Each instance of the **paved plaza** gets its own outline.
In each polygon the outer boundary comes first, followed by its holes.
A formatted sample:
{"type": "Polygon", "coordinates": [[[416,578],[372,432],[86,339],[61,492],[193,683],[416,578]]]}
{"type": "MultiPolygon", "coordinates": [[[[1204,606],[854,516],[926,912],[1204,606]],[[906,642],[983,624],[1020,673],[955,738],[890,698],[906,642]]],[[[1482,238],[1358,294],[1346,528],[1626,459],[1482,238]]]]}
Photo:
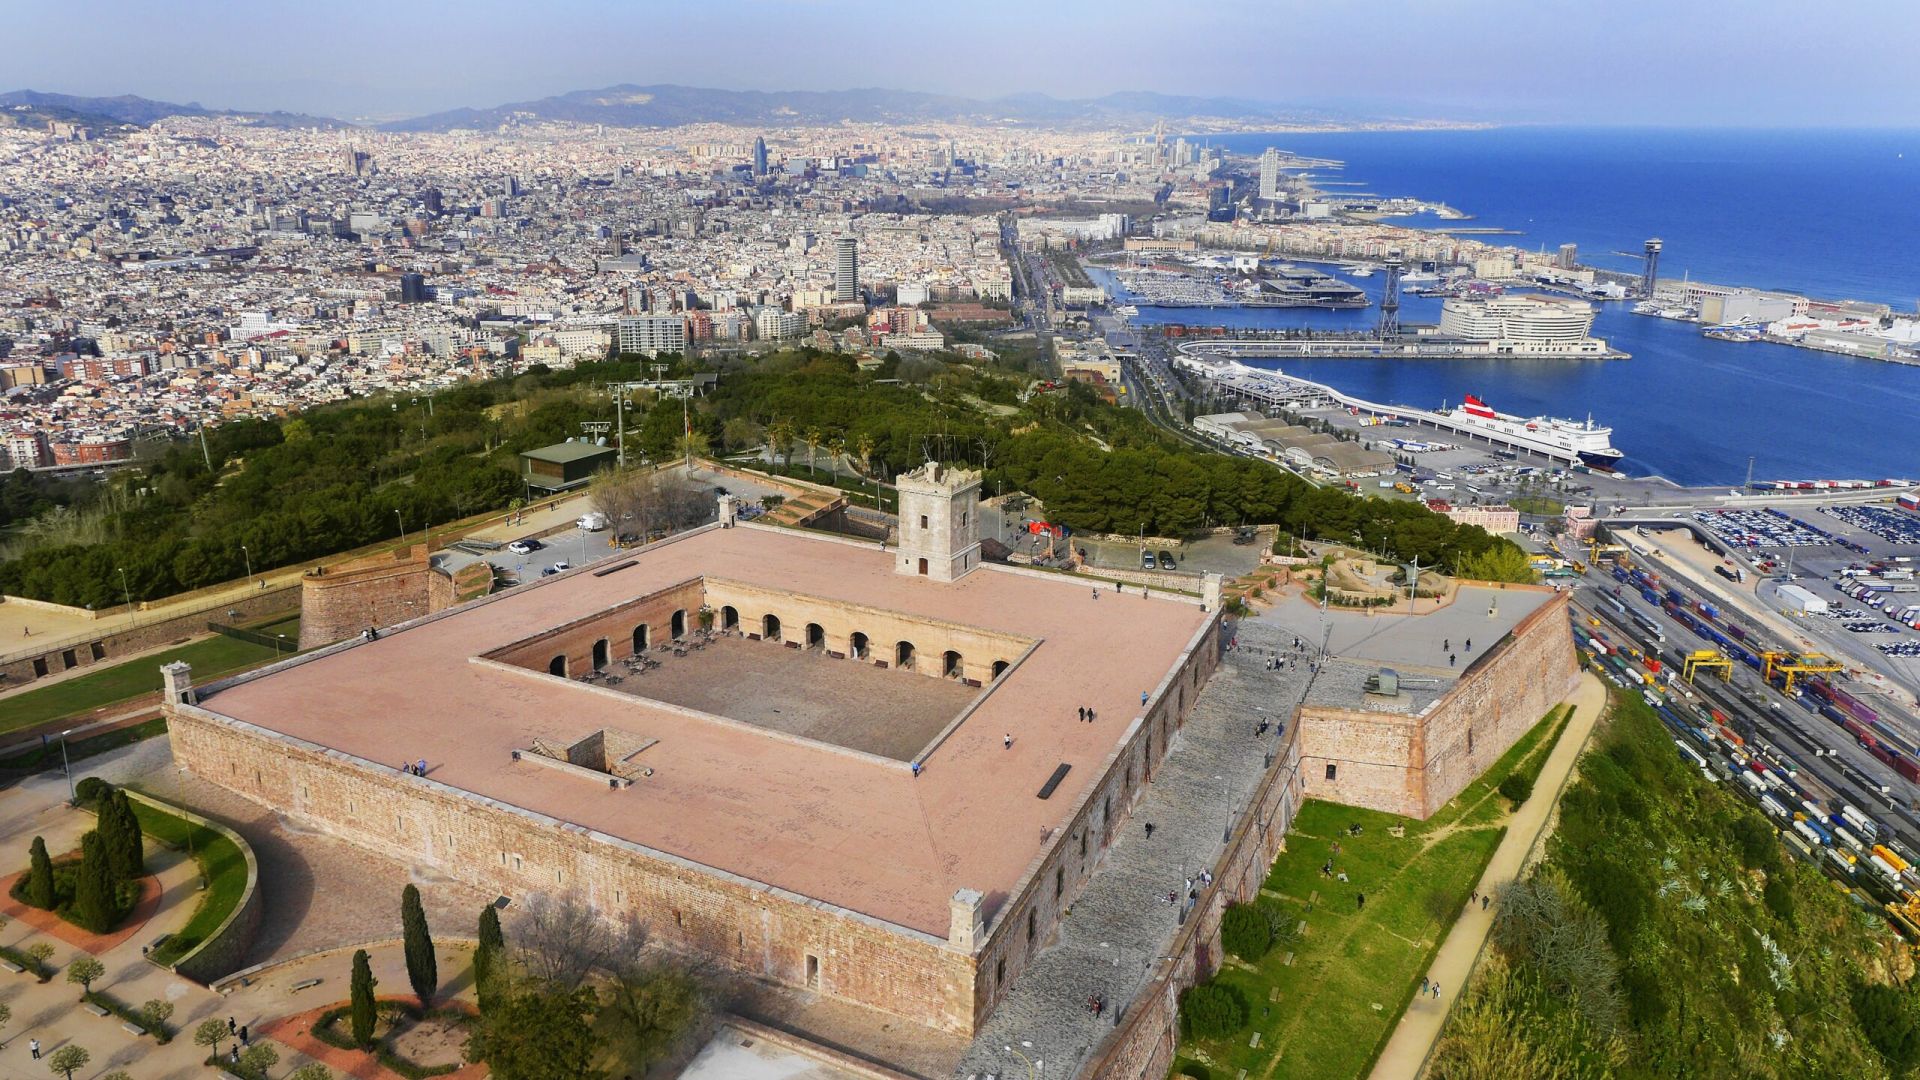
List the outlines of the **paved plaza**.
{"type": "Polygon", "coordinates": [[[653,652],[660,665],[637,674],[616,665],[622,681],[609,689],[725,717],[771,730],[902,761],[916,760],[933,738],[986,690],[952,679],[877,667],[874,663],[832,658],[820,649],[796,649],[777,643],[722,636],[683,656],[653,652]]]}

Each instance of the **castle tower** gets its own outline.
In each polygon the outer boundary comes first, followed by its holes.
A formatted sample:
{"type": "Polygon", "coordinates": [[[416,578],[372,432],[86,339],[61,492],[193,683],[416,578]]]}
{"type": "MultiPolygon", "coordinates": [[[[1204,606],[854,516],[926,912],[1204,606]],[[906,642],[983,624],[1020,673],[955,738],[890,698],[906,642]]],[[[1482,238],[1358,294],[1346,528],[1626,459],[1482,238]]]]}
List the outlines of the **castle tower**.
{"type": "Polygon", "coordinates": [[[980,562],[979,509],[980,472],[950,468],[934,461],[896,477],[899,506],[899,534],[896,573],[948,582],[955,581],[975,569],[980,562]]]}

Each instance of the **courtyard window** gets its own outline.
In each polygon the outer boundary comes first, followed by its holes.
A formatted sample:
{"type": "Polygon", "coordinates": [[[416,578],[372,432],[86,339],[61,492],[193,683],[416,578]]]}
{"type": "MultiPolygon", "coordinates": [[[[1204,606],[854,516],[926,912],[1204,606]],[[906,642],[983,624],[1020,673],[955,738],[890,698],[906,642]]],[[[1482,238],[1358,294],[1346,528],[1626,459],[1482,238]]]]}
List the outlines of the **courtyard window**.
{"type": "Polygon", "coordinates": [[[1325,766],[1325,779],[1331,781],[1336,780],[1337,764],[1330,763],[1325,766]]]}

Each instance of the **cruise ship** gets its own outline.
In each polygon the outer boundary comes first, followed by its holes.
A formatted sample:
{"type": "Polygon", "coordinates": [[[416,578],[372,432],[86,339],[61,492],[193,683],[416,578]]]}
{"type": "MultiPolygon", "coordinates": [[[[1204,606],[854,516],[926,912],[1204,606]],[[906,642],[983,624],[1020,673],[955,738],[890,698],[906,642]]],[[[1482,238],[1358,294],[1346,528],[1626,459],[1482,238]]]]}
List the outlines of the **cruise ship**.
{"type": "Polygon", "coordinates": [[[1590,418],[1586,422],[1546,417],[1527,418],[1498,412],[1476,396],[1468,395],[1462,407],[1438,409],[1437,414],[1462,433],[1483,435],[1493,440],[1560,459],[1575,460],[1592,468],[1611,471],[1624,455],[1610,445],[1611,428],[1594,424],[1590,418]]]}

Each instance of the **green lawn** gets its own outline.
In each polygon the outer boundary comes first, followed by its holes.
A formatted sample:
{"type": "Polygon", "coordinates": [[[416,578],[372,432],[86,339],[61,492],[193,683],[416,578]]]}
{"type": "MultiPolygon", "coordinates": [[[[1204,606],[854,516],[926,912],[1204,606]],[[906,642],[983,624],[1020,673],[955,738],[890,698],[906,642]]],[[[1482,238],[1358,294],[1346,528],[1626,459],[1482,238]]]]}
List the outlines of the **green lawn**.
{"type": "Polygon", "coordinates": [[[200,864],[206,888],[190,921],[151,954],[154,963],[167,967],[200,944],[222,924],[240,900],[245,888],[247,874],[245,859],[238,847],[219,831],[164,812],[134,800],[129,800],[144,833],[170,848],[190,851],[200,864]]]}
{"type": "Polygon", "coordinates": [[[1493,788],[1516,768],[1536,775],[1568,717],[1557,708],[1525,735],[1485,774],[1426,822],[1314,800],[1304,804],[1263,888],[1264,900],[1280,906],[1290,927],[1306,926],[1253,966],[1229,957],[1217,979],[1240,990],[1250,1007],[1252,1029],[1215,1041],[1182,1040],[1182,1057],[1207,1063],[1214,1077],[1231,1077],[1244,1068],[1250,1080],[1272,1077],[1337,1078],[1365,1076],[1504,834],[1507,803],[1493,788]],[[1321,866],[1330,859],[1350,881],[1321,876],[1321,866]],[[1260,1033],[1260,1047],[1249,1046],[1253,1029],[1260,1033]],[[1363,827],[1359,837],[1347,834],[1353,823],[1363,827]],[[1357,894],[1366,894],[1365,909],[1358,908],[1357,894]]]}
{"type": "MultiPolygon", "coordinates": [[[[67,717],[79,717],[94,710],[156,692],[161,688],[160,666],[179,660],[193,665],[195,682],[202,682],[267,662],[275,658],[276,650],[221,635],[217,635],[138,659],[101,667],[89,673],[0,700],[0,734],[67,717]]],[[[298,617],[293,617],[258,628],[267,633],[287,633],[290,643],[298,643],[298,617]]]]}
{"type": "MultiPolygon", "coordinates": [[[[167,729],[164,717],[155,717],[139,724],[68,743],[66,750],[66,762],[71,763],[80,761],[88,757],[166,733],[167,729]]],[[[58,739],[43,745],[36,745],[16,755],[0,759],[0,770],[23,770],[38,769],[61,762],[62,754],[58,739]]]]}

